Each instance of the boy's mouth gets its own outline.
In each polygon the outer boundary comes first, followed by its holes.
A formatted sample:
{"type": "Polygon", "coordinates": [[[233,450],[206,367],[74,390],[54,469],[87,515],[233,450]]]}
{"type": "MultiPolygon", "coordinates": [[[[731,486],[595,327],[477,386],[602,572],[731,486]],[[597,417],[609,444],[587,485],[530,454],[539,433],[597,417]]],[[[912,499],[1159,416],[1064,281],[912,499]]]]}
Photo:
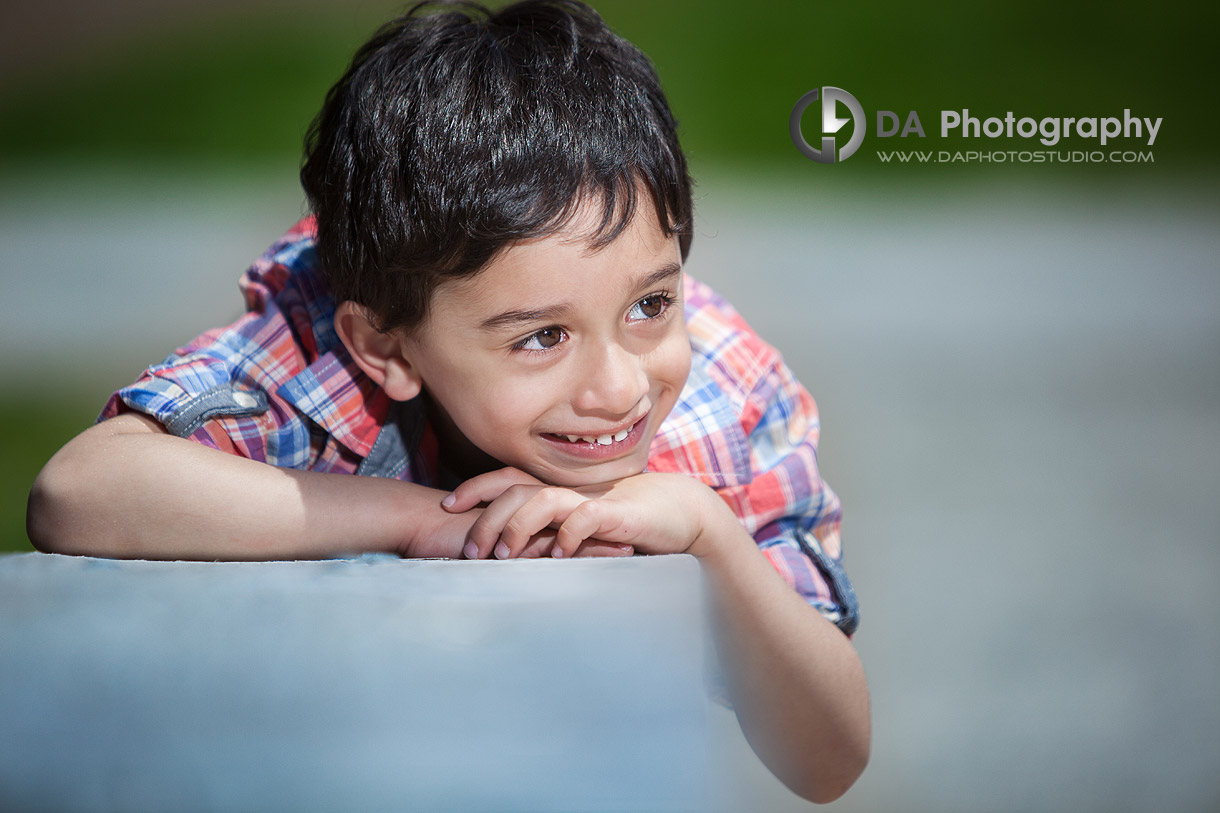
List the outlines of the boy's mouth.
{"type": "Polygon", "coordinates": [[[630,426],[613,433],[594,435],[576,435],[552,433],[544,433],[543,437],[562,451],[584,458],[615,457],[630,451],[639,441],[647,422],[646,415],[630,426]]]}

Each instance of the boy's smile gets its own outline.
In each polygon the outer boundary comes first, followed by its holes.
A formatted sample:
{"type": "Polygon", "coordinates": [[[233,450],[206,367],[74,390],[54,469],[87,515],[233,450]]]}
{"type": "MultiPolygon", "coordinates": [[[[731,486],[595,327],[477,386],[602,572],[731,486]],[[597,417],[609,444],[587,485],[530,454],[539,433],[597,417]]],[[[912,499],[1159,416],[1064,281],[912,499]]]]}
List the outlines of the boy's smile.
{"type": "Polygon", "coordinates": [[[666,237],[645,194],[630,224],[613,242],[599,249],[591,248],[589,237],[601,223],[601,210],[583,205],[569,225],[553,236],[525,241],[507,248],[474,277],[444,283],[434,292],[426,321],[402,338],[403,353],[437,407],[442,461],[464,477],[500,465],[513,465],[552,485],[580,486],[620,479],[643,471],[651,441],[680,394],[690,369],[690,346],[683,318],[681,261],[677,237],[666,237]]]}

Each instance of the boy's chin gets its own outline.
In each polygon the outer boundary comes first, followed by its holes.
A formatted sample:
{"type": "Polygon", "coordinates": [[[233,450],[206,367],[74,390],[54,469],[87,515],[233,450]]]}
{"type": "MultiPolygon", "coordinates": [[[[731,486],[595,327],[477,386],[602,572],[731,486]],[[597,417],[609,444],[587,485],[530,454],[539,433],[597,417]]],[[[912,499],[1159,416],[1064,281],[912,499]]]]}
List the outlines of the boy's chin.
{"type": "Polygon", "coordinates": [[[613,482],[642,473],[645,468],[646,461],[615,460],[593,466],[574,468],[545,467],[537,471],[528,471],[531,475],[547,484],[571,488],[577,488],[613,482]]]}

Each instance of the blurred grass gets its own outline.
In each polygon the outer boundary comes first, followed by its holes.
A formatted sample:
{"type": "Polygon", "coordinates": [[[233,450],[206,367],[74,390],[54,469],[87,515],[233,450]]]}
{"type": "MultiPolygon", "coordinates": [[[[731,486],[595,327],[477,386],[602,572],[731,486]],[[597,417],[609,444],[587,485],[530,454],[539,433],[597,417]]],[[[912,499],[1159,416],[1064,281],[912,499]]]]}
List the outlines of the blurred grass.
{"type": "MultiPolygon", "coordinates": [[[[594,4],[609,22],[653,57],[682,126],[684,142],[695,167],[716,163],[784,166],[806,172],[813,166],[795,153],[787,134],[787,116],[798,97],[815,86],[834,83],[858,96],[866,110],[920,111],[929,139],[868,139],[879,148],[1002,146],[1002,141],[941,141],[937,111],[969,107],[973,115],[1121,115],[1123,108],[1165,121],[1155,146],[1158,168],[1216,164],[1217,113],[1208,86],[1218,64],[1212,41],[1220,15],[1213,5],[1125,2],[1100,7],[1033,2],[979,5],[961,0],[931,4],[875,3],[865,13],[853,5],[777,1],[758,8],[728,2],[606,0],[594,4]]],[[[391,12],[386,4],[366,3],[287,15],[253,11],[226,21],[203,21],[120,43],[86,58],[66,57],[0,90],[0,166],[72,158],[99,160],[296,158],[306,126],[357,45],[391,12]]],[[[873,173],[881,163],[866,150],[836,172],[873,173]]],[[[936,172],[971,172],[980,168],[941,165],[936,172]]],[[[886,172],[920,172],[919,166],[886,167],[886,172]]],[[[984,172],[1011,171],[987,165],[984,172]]]]}
{"type": "Polygon", "coordinates": [[[126,43],[85,63],[65,64],[26,79],[5,94],[0,129],[0,150],[9,164],[35,159],[62,161],[99,160],[138,161],[153,159],[265,158],[298,152],[306,126],[320,105],[325,89],[338,77],[350,55],[357,29],[310,17],[288,19],[254,16],[241,25],[207,24],[174,30],[164,36],[126,43]]]}
{"type": "MultiPolygon", "coordinates": [[[[1215,164],[1216,107],[1202,102],[1218,62],[1210,42],[1217,18],[1215,7],[1198,4],[1119,2],[1100,7],[1044,2],[981,4],[952,0],[935,3],[874,2],[866,11],[850,3],[769,3],[750,12],[742,4],[678,2],[652,4],[647,19],[634,16],[636,3],[601,3],[600,7],[620,28],[654,58],[678,117],[685,123],[685,144],[695,159],[787,161],[798,167],[786,128],[787,116],[799,95],[818,85],[837,85],[854,93],[870,116],[878,109],[919,112],[929,139],[875,139],[870,128],[867,148],[909,148],[939,142],[939,110],[969,107],[975,116],[1001,115],[1008,110],[1031,116],[1114,115],[1128,107],[1142,115],[1166,117],[1156,146],[1158,159],[1176,163],[1202,159],[1215,164]]],[[[867,172],[882,166],[873,156],[843,165],[844,171],[867,172]]]]}

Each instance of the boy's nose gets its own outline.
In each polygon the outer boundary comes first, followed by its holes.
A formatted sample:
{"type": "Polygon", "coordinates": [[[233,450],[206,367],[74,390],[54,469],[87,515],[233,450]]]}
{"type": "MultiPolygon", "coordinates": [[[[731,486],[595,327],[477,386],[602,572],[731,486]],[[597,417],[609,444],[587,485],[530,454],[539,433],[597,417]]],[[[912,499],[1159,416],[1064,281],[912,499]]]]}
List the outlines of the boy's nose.
{"type": "Polygon", "coordinates": [[[649,379],[642,359],[616,343],[607,343],[598,347],[584,359],[581,381],[573,401],[574,407],[580,411],[609,413],[619,416],[628,414],[649,391],[649,379]]]}

